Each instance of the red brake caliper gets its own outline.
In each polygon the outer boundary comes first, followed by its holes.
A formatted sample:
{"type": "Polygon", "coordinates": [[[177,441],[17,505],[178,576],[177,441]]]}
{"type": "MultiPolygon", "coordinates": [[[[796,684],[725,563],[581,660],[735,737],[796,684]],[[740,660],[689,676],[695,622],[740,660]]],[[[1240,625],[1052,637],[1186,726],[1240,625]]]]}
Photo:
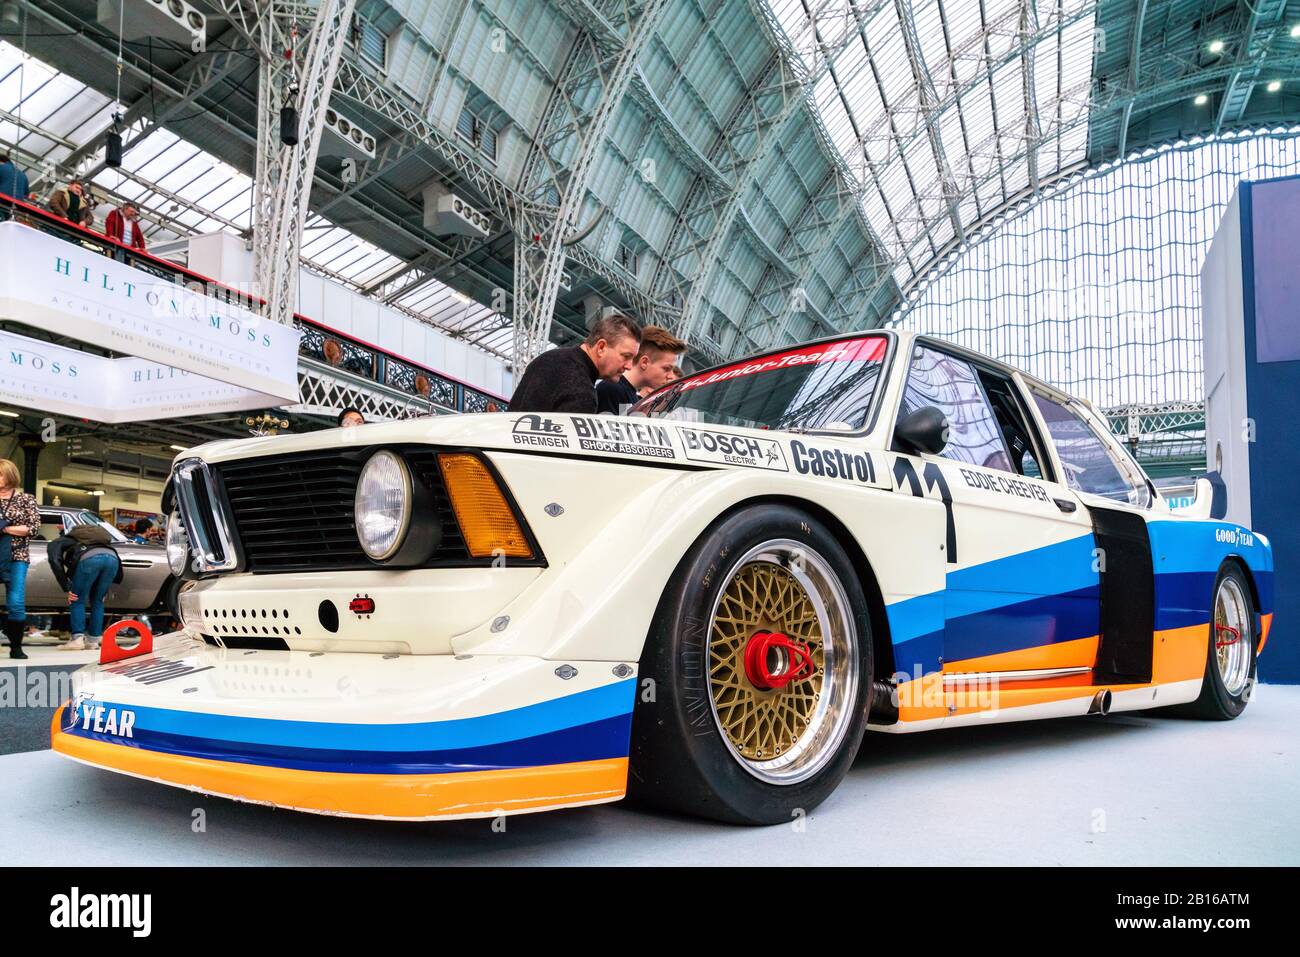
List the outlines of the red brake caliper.
{"type": "Polygon", "coordinates": [[[759,690],[770,690],[783,687],[792,682],[806,680],[817,671],[808,646],[794,640],[782,633],[760,631],[751,636],[745,647],[744,664],[747,679],[759,690]],[[771,669],[773,660],[779,665],[775,670],[771,669]]]}
{"type": "Polygon", "coordinates": [[[1232,636],[1226,640],[1221,639],[1216,641],[1216,648],[1220,648],[1237,643],[1241,638],[1239,630],[1229,626],[1216,624],[1217,635],[1222,636],[1225,632],[1232,636]]]}

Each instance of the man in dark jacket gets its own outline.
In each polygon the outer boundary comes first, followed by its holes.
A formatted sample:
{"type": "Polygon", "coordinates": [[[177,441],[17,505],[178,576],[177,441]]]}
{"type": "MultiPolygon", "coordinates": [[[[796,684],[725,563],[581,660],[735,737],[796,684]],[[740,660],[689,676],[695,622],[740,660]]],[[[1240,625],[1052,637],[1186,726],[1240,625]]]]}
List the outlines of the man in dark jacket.
{"type": "Polygon", "coordinates": [[[104,599],[111,586],[124,580],[120,558],[112,546],[112,538],[104,528],[96,524],[76,525],[50,543],[47,554],[50,568],[70,601],[71,640],[59,646],[60,650],[81,650],[98,647],[103,633],[104,599]],[[89,627],[86,620],[88,604],[90,615],[89,627]]]}
{"type": "Polygon", "coordinates": [[[586,340],[578,346],[547,351],[529,363],[510,401],[510,412],[551,412],[596,413],[595,383],[599,379],[617,378],[632,365],[638,351],[641,335],[638,325],[626,316],[615,314],[597,320],[586,340]]]}

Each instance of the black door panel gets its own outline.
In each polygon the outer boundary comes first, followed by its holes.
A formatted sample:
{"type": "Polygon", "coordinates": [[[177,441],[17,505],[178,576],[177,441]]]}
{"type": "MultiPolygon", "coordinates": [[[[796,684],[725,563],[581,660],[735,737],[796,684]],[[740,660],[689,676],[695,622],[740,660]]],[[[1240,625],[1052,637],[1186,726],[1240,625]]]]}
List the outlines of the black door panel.
{"type": "Polygon", "coordinates": [[[1152,662],[1154,635],[1154,585],[1151,549],[1146,523],[1142,516],[1123,510],[1089,506],[1097,549],[1101,560],[1100,577],[1101,630],[1094,680],[1096,684],[1149,683],[1152,679],[1152,662]]]}

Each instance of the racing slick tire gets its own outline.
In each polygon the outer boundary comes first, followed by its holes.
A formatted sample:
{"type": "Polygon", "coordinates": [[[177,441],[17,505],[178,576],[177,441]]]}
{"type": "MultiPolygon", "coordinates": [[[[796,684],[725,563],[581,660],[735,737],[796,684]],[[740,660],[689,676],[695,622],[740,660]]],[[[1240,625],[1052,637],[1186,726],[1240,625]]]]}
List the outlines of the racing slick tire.
{"type": "Polygon", "coordinates": [[[807,513],[785,505],[766,504],[735,511],[710,527],[680,562],[659,603],[640,663],[640,679],[632,732],[629,793],[635,801],[735,824],[770,825],[788,822],[812,810],[831,793],[849,769],[865,732],[873,675],[872,645],[867,599],[849,556],[825,526],[807,513]]]}
{"type": "Polygon", "coordinates": [[[1245,574],[1237,564],[1228,562],[1221,566],[1214,587],[1206,665],[1200,696],[1192,703],[1171,707],[1167,713],[1178,716],[1210,720],[1230,720],[1240,715],[1247,705],[1255,683],[1259,634],[1255,626],[1256,617],[1251,588],[1245,574]]]}

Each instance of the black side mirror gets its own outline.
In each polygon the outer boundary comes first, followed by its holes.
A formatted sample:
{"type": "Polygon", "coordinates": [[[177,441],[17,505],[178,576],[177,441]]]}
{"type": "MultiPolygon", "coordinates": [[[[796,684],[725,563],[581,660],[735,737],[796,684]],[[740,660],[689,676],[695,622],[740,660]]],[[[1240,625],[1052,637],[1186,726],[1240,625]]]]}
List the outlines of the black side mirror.
{"type": "Polygon", "coordinates": [[[939,454],[946,447],[949,424],[946,415],[936,407],[926,406],[912,412],[899,421],[894,432],[895,442],[905,451],[920,453],[939,454]]]}

